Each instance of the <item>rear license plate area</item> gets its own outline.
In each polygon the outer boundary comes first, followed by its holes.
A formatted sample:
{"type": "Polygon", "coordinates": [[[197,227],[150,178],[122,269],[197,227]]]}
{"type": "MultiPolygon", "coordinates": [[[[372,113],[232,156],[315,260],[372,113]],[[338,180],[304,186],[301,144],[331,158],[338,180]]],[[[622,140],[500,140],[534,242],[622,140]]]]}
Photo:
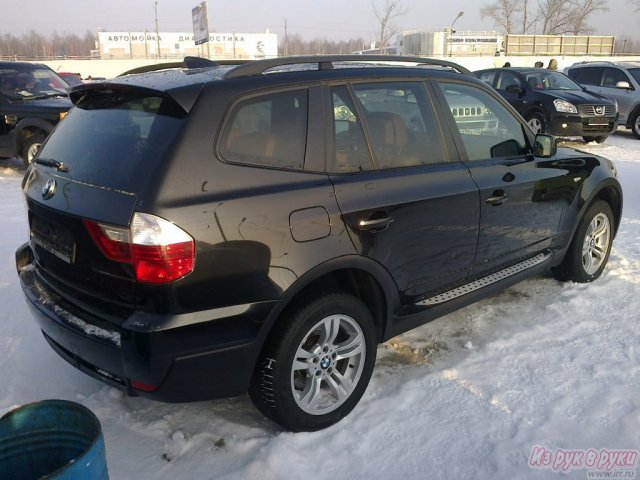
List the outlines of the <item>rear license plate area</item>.
{"type": "Polygon", "coordinates": [[[72,235],[69,230],[60,225],[52,223],[35,216],[31,217],[30,236],[31,242],[51,254],[68,264],[74,263],[75,259],[76,244],[72,235]]]}

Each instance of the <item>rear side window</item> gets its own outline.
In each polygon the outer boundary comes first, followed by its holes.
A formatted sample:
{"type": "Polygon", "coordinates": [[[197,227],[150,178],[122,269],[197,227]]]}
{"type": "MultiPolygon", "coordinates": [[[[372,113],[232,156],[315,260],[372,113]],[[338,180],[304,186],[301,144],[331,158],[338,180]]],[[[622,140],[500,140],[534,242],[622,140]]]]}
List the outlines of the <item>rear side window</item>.
{"type": "Polygon", "coordinates": [[[292,91],[272,93],[244,100],[235,105],[231,112],[222,136],[220,146],[220,152],[225,161],[290,169],[303,169],[306,147],[308,111],[308,91],[304,89],[292,91]]]}
{"type": "Polygon", "coordinates": [[[358,84],[353,86],[355,94],[363,110],[365,123],[368,130],[377,168],[384,169],[442,163],[447,161],[443,147],[444,143],[430,103],[427,99],[423,84],[414,82],[393,82],[395,83],[358,84]]]}
{"type": "Polygon", "coordinates": [[[347,173],[373,170],[373,163],[365,137],[361,121],[350,94],[347,86],[337,86],[331,88],[333,123],[333,139],[334,147],[333,158],[328,170],[338,173],[347,173]]]}
{"type": "Polygon", "coordinates": [[[168,151],[184,122],[185,113],[172,99],[129,92],[125,93],[108,90],[87,92],[77,101],[75,106],[58,126],[40,152],[40,158],[54,160],[64,163],[68,168],[68,177],[103,187],[113,188],[129,192],[136,192],[168,151]]]}
{"type": "Polygon", "coordinates": [[[600,86],[602,75],[602,67],[586,67],[584,68],[576,68],[569,70],[568,75],[575,81],[580,84],[585,85],[596,86],[600,86]]]}

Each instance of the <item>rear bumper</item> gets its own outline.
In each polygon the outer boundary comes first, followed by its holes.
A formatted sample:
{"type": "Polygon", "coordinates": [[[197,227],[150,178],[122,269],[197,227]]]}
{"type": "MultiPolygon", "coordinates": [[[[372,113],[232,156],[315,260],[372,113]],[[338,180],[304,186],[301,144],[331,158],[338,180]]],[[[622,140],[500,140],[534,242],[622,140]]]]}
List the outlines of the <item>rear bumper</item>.
{"type": "Polygon", "coordinates": [[[137,311],[120,326],[107,324],[104,320],[69,306],[65,299],[59,296],[38,273],[33,263],[30,248],[26,243],[16,253],[16,262],[21,283],[27,302],[47,341],[59,355],[80,370],[106,383],[124,390],[130,395],[140,395],[168,402],[184,402],[226,397],[243,394],[247,390],[262,344],[266,322],[276,302],[264,302],[176,316],[156,316],[137,311]]]}
{"type": "Polygon", "coordinates": [[[618,124],[617,117],[584,117],[576,115],[555,115],[550,118],[549,126],[548,130],[550,134],[557,136],[582,136],[605,137],[613,133],[617,128],[618,124]]]}

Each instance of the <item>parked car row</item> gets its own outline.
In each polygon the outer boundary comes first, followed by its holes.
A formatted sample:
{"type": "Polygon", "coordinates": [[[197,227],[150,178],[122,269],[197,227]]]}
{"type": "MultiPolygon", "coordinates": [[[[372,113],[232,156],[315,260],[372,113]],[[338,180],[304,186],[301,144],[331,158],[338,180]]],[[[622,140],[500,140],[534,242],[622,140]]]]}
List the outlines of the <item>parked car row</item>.
{"type": "Polygon", "coordinates": [[[540,131],[559,128],[598,138],[608,135],[615,125],[615,104],[600,97],[589,97],[567,77],[514,69],[492,73],[491,85],[522,100],[531,89],[538,106],[554,110],[536,134],[505,98],[461,66],[445,61],[406,57],[356,55],[283,58],[228,65],[202,62],[72,87],[69,94],[74,106],[40,150],[23,181],[31,237],[16,251],[16,265],[26,299],[50,347],[76,368],[127,393],[169,402],[194,401],[248,393],[259,411],[290,430],[316,430],[337,423],[357,405],[373,373],[377,344],[549,269],[561,281],[592,282],[602,274],[621,220],[622,192],[613,161],[557,145],[554,137],[540,131]],[[519,82],[510,92],[502,78],[508,72],[519,82]]]}
{"type": "Polygon", "coordinates": [[[616,130],[618,123],[618,110],[616,102],[596,93],[588,91],[562,73],[540,68],[496,68],[474,72],[480,79],[496,89],[524,118],[535,133],[548,133],[558,136],[581,136],[587,142],[595,141],[601,143],[616,130]]]}
{"type": "Polygon", "coordinates": [[[593,141],[601,143],[621,125],[630,129],[635,137],[640,139],[640,64],[605,62],[581,62],[568,67],[565,74],[541,68],[522,68],[512,67],[487,69],[474,72],[481,80],[495,88],[525,119],[534,132],[546,132],[558,136],[582,136],[586,143],[593,141]]]}

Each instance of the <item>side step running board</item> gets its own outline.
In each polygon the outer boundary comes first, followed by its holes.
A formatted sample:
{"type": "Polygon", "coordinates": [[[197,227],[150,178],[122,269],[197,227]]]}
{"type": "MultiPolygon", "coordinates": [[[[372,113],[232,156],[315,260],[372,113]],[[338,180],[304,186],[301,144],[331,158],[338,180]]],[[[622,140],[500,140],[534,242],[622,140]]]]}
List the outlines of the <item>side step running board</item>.
{"type": "Polygon", "coordinates": [[[414,305],[421,306],[434,306],[454,299],[470,293],[512,276],[541,264],[551,257],[551,253],[541,253],[541,254],[497,272],[464,285],[434,296],[418,302],[414,305]]]}

